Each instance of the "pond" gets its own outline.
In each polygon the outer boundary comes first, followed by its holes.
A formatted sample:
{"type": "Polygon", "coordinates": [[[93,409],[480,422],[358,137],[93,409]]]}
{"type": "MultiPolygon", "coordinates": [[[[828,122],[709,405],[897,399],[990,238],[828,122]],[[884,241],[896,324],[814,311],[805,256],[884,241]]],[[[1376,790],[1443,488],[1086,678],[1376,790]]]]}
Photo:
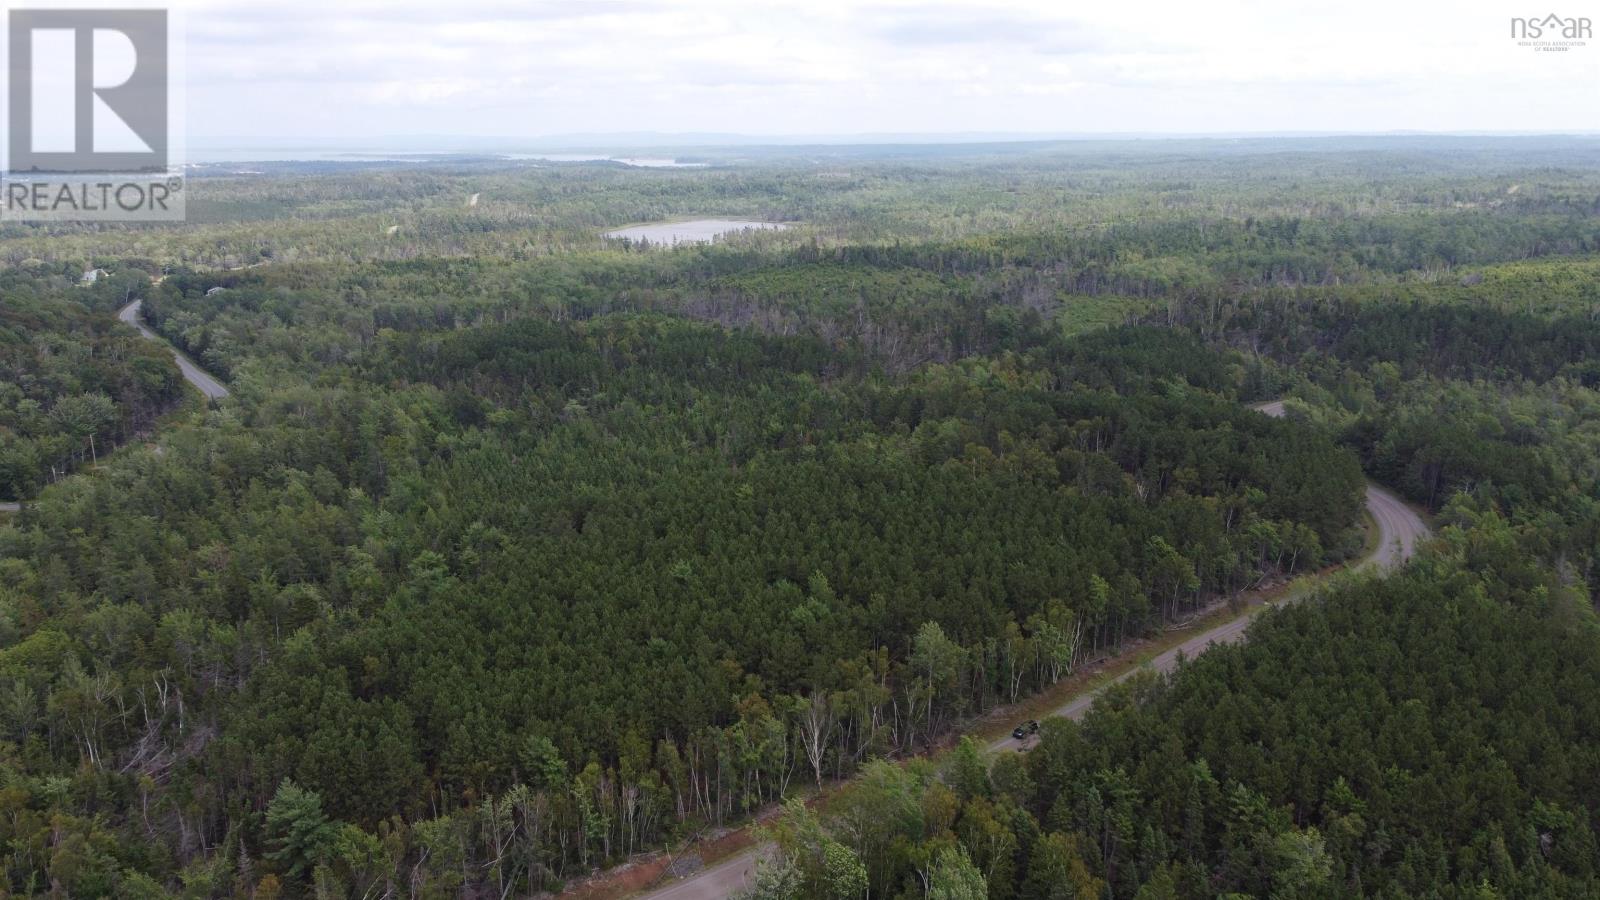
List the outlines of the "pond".
{"type": "Polygon", "coordinates": [[[716,219],[701,219],[697,220],[654,223],[627,227],[606,232],[605,236],[609,238],[641,240],[656,244],[699,243],[710,242],[725,234],[747,230],[774,230],[787,228],[789,223],[716,219]]]}

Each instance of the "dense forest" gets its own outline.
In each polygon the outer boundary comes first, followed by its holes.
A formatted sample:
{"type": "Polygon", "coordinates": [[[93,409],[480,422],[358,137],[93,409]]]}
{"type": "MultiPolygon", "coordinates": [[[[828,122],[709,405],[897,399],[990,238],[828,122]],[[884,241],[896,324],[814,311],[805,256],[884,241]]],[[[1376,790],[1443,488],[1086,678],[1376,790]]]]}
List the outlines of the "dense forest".
{"type": "Polygon", "coordinates": [[[747,897],[877,895],[1020,898],[1387,897],[1592,897],[1600,887],[1595,830],[1596,624],[1587,599],[1516,563],[1522,549],[1499,527],[1447,533],[1448,549],[1389,582],[1354,581],[1256,623],[1249,644],[1206,652],[1169,680],[1149,679],[1116,689],[1081,723],[1049,719],[1035,751],[988,762],[970,738],[939,763],[876,764],[818,812],[793,804],[774,828],[784,860],[763,870],[747,897]]]}
{"type": "MultiPolygon", "coordinates": [[[[15,723],[37,753],[119,761],[112,782],[159,781],[165,799],[143,840],[189,829],[196,845],[271,845],[273,829],[232,819],[231,804],[266,807],[285,782],[312,793],[327,814],[375,836],[404,822],[451,829],[479,859],[491,850],[471,798],[518,798],[540,811],[499,878],[541,880],[651,844],[692,821],[719,822],[783,794],[793,780],[844,774],[872,757],[916,748],[967,714],[1063,678],[1083,658],[1277,572],[1311,568],[1352,549],[1359,469],[1326,438],[1218,399],[1054,390],[1047,385],[1149,342],[1221,368],[1199,344],[1136,329],[1067,356],[1056,371],[1009,358],[927,370],[905,383],[825,374],[833,361],[815,341],[742,334],[656,317],[611,317],[574,324],[531,322],[395,341],[370,379],[398,387],[274,395],[245,420],[203,422],[115,477],[71,484],[80,501],[30,509],[4,540],[26,635],[0,657],[53,715],[15,723]],[[66,662],[82,654],[103,668],[91,673],[66,662]]],[[[429,876],[441,886],[460,874],[450,866],[429,876]]]]}
{"type": "Polygon", "coordinates": [[[1599,795],[1589,783],[1600,504],[1595,251],[1600,250],[1600,158],[1586,142],[1270,142],[1244,147],[1036,147],[903,158],[843,150],[823,161],[773,154],[686,171],[460,160],[415,167],[332,165],[196,177],[186,226],[0,228],[0,493],[36,500],[0,524],[0,859],[4,891],[24,896],[528,896],[788,800],[760,896],[1582,896],[1591,893],[1599,795]],[[980,717],[1265,586],[1361,555],[1363,471],[1436,514],[1445,537],[1392,581],[1353,579],[1255,626],[1251,641],[1111,695],[1082,725],[1047,721],[1040,750],[989,761],[970,742],[936,762],[914,759],[980,717]],[[685,215],[762,216],[799,225],[668,250],[601,238],[607,226],[685,215]],[[227,400],[187,405],[168,352],[114,319],[135,298],[150,326],[230,385],[227,400]],[[1247,403],[1288,395],[1286,418],[1260,416],[1247,403]],[[813,809],[793,799],[839,781],[813,809]]]}
{"type": "Polygon", "coordinates": [[[127,274],[92,285],[79,285],[84,274],[69,267],[66,271],[42,264],[0,273],[0,463],[0,501],[30,498],[45,482],[57,480],[142,430],[175,405],[182,396],[178,370],[169,355],[143,341],[115,320],[111,303],[125,290],[144,290],[148,279],[141,273],[127,274]]]}

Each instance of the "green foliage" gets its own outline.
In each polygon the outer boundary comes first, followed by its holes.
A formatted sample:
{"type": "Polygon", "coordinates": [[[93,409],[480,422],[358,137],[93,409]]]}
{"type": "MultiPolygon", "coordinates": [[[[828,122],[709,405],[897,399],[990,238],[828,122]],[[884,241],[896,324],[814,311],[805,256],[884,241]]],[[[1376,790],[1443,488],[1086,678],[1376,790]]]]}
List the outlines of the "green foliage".
{"type": "Polygon", "coordinates": [[[732,895],[737,900],[790,900],[802,896],[803,888],[798,870],[792,863],[785,861],[774,863],[764,859],[757,862],[754,875],[750,884],[732,895]]]}
{"type": "Polygon", "coordinates": [[[305,790],[286,779],[279,786],[268,807],[266,815],[266,831],[269,848],[265,856],[279,865],[288,878],[297,879],[309,876],[313,869],[335,856],[358,853],[359,843],[348,840],[344,829],[329,821],[322,808],[321,798],[314,792],[305,790]]]}
{"type": "MultiPolygon", "coordinates": [[[[860,850],[876,894],[915,884],[931,896],[1101,897],[1106,892],[1151,898],[1235,896],[1479,896],[1590,896],[1600,883],[1595,864],[1595,697],[1579,687],[1600,676],[1600,624],[1586,608],[1564,620],[1522,594],[1531,592],[1474,566],[1467,553],[1438,554],[1388,581],[1358,580],[1256,622],[1250,643],[1213,650],[1130,696],[1098,704],[1083,723],[1053,723],[1025,764],[1035,786],[1018,799],[949,792],[917,766],[873,764],[818,817],[795,804],[778,833],[804,832],[811,848],[836,840],[860,850]]],[[[945,764],[947,773],[964,771],[972,754],[959,748],[945,764]]],[[[779,839],[786,860],[803,859],[802,846],[779,839]]],[[[1016,760],[1008,754],[994,762],[996,783],[1016,760]]]]}
{"type": "Polygon", "coordinates": [[[793,808],[785,862],[762,875],[763,896],[1145,897],[1497,890],[1506,897],[1590,889],[1594,795],[1585,778],[1583,644],[1562,645],[1538,623],[1584,632],[1596,534],[1592,274],[1596,244],[1594,150],[1582,142],[1401,140],[927,149],[914,161],[848,148],[819,163],[760,150],[740,164],[674,172],[465,161],[393,171],[284,166],[264,178],[197,178],[188,226],[93,230],[0,225],[0,498],[39,498],[0,530],[0,892],[76,896],[525,895],[792,795],[796,778],[860,777],[811,821],[793,808]],[[1045,753],[986,764],[970,743],[942,767],[884,762],[1260,582],[1344,560],[1359,548],[1360,465],[1440,511],[1451,564],[1415,584],[1419,605],[1354,605],[1391,630],[1366,657],[1344,639],[1345,619],[1273,618],[1273,640],[1125,693],[1082,728],[1045,723],[1045,753]],[[112,318],[137,297],[156,328],[230,382],[231,399],[178,420],[147,448],[129,444],[182,394],[170,358],[112,318]],[[666,251],[601,239],[600,230],[623,222],[708,213],[785,218],[799,227],[666,251]],[[1498,730],[1428,686],[1432,676],[1488,709],[1541,709],[1498,730]],[[1300,395],[1287,422],[1241,406],[1288,385],[1300,395]],[[1510,668],[1500,695],[1478,660],[1510,668]],[[1523,663],[1492,632],[1549,659],[1523,663]]]}
{"type": "MultiPolygon", "coordinates": [[[[54,273],[12,270],[0,274],[0,500],[30,498],[45,484],[102,455],[152,423],[156,417],[172,408],[182,396],[182,381],[170,355],[123,324],[79,288],[54,273]]],[[[148,290],[148,279],[140,278],[140,290],[148,290]]]]}
{"type": "Polygon", "coordinates": [[[976,868],[968,857],[966,850],[958,846],[941,848],[928,874],[926,896],[931,900],[987,900],[989,893],[983,874],[976,868]]]}
{"type": "Polygon", "coordinates": [[[942,778],[963,801],[990,796],[988,767],[984,757],[984,751],[980,744],[970,736],[963,736],[954,749],[949,752],[943,761],[942,778]]]}

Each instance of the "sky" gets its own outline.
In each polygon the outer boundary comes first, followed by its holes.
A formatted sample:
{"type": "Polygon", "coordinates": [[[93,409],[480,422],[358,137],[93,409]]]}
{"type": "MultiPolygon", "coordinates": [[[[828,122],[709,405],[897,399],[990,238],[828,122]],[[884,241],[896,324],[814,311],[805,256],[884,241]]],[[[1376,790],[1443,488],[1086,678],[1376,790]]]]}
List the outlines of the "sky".
{"type": "Polygon", "coordinates": [[[824,135],[926,133],[1546,132],[1600,131],[1600,41],[1559,53],[1520,47],[1510,34],[1512,16],[1600,16],[1600,7],[1567,0],[1513,0],[1308,0],[1101,0],[860,2],[737,0],[380,0],[194,0],[183,5],[190,139],[249,137],[356,139],[411,135],[509,136],[634,132],[824,135]]]}

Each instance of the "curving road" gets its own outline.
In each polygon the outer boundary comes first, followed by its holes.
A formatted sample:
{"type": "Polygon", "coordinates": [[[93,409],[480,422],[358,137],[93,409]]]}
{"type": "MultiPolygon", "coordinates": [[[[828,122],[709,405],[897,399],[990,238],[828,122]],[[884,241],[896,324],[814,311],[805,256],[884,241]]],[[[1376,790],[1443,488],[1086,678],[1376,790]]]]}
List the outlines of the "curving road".
{"type": "MultiPolygon", "coordinates": [[[[1369,482],[1366,493],[1366,505],[1377,525],[1379,538],[1377,549],[1357,565],[1361,567],[1374,564],[1384,569],[1394,568],[1414,555],[1418,543],[1430,534],[1428,527],[1414,511],[1389,491],[1369,482]]],[[[1281,399],[1252,405],[1252,409],[1274,418],[1282,418],[1286,415],[1285,401],[1281,399]]]]}
{"type": "Polygon", "coordinates": [[[202,369],[190,358],[143,324],[139,316],[143,300],[134,300],[118,312],[118,319],[136,328],[142,336],[167,345],[173,354],[183,377],[209,399],[213,400],[226,397],[230,394],[226,387],[202,369]]]}
{"type": "MultiPolygon", "coordinates": [[[[1376,549],[1351,567],[1357,569],[1374,566],[1385,570],[1395,568],[1414,554],[1417,544],[1430,534],[1428,527],[1417,514],[1396,497],[1384,489],[1369,483],[1366,489],[1366,505],[1378,527],[1378,541],[1376,549]]],[[[1155,657],[1147,666],[1132,669],[1093,690],[1081,694],[1049,714],[1079,720],[1086,714],[1100,694],[1108,688],[1146,670],[1167,674],[1176,668],[1179,657],[1192,658],[1213,646],[1235,643],[1244,640],[1250,623],[1263,606],[1198,635],[1155,657]]],[[[1025,749],[1025,744],[1009,736],[990,745],[993,752],[1025,749]]],[[[1277,605],[1297,602],[1309,593],[1309,588],[1299,588],[1278,599],[1277,605]]]]}
{"type": "MultiPolygon", "coordinates": [[[[137,329],[143,337],[165,344],[172,352],[184,378],[211,401],[229,396],[227,388],[200,367],[191,359],[144,325],[138,316],[143,300],[134,300],[118,312],[119,319],[137,329]]],[[[17,512],[22,508],[19,502],[0,502],[0,513],[17,512]]]]}
{"type": "MultiPolygon", "coordinates": [[[[1352,568],[1393,569],[1415,554],[1417,544],[1430,534],[1429,528],[1413,510],[1388,491],[1370,482],[1366,489],[1366,506],[1378,528],[1377,548],[1352,568]]],[[[1192,658],[1214,646],[1242,642],[1255,615],[1266,606],[1197,635],[1154,658],[1146,667],[1135,667],[1091,691],[1084,692],[1049,714],[1079,721],[1104,690],[1147,669],[1165,674],[1175,669],[1180,657],[1192,658]]],[[[658,890],[642,895],[643,900],[723,900],[750,884],[759,859],[766,848],[758,846],[658,890]]],[[[1026,749],[1025,743],[1008,737],[990,744],[990,752],[1020,751],[1026,749]]],[[[1251,407],[1276,419],[1285,416],[1284,402],[1280,400],[1251,407]]],[[[1279,599],[1279,604],[1297,602],[1309,592],[1304,587],[1279,599]]]]}

